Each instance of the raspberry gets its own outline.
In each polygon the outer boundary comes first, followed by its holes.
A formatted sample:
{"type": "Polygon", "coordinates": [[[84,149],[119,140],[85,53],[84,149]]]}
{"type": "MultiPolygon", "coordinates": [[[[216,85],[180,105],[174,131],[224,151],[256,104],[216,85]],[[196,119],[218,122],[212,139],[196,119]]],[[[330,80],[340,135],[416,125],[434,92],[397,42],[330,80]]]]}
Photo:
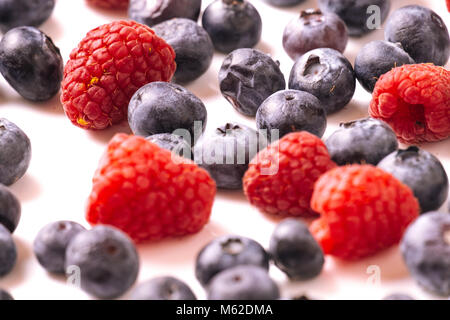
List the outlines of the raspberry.
{"type": "Polygon", "coordinates": [[[399,242],[406,228],[419,215],[419,205],[410,188],[379,168],[369,165],[352,165],[333,169],[321,176],[315,185],[310,206],[322,216],[313,222],[310,227],[311,231],[322,247],[325,253],[344,259],[351,260],[359,259],[374,254],[399,242]]]}
{"type": "Polygon", "coordinates": [[[313,185],[320,175],[337,165],[331,160],[325,145],[318,137],[305,131],[288,134],[281,139],[273,143],[258,153],[256,157],[250,162],[249,168],[243,177],[244,191],[250,202],[264,212],[277,215],[288,216],[311,216],[317,214],[310,208],[310,201],[313,190],[313,185]]]}
{"type": "Polygon", "coordinates": [[[96,6],[101,8],[110,9],[114,9],[121,10],[126,9],[128,8],[129,0],[85,0],[91,5],[96,6]]]}
{"type": "Polygon", "coordinates": [[[447,7],[449,12],[450,12],[450,0],[446,0],[447,7]]]}
{"type": "Polygon", "coordinates": [[[153,31],[148,27],[132,21],[117,21],[99,27],[91,31],[87,35],[72,52],[64,70],[61,100],[66,114],[74,125],[87,129],[102,129],[126,119],[128,104],[133,94],[142,86],[153,81],[170,81],[175,71],[176,65],[174,61],[175,54],[172,48],[163,40],[155,35],[153,31]]]}
{"type": "Polygon", "coordinates": [[[180,236],[197,232],[208,222],[210,215],[216,190],[215,184],[207,172],[189,160],[180,158],[161,148],[142,137],[123,134],[116,134],[110,142],[93,179],[93,188],[88,201],[86,218],[90,224],[103,224],[112,225],[124,231],[137,242],[162,239],[173,236],[180,236]]]}
{"type": "Polygon", "coordinates": [[[406,65],[395,68],[380,77],[376,84],[369,110],[371,116],[385,121],[392,127],[400,141],[410,144],[438,141],[442,140],[450,136],[450,72],[444,68],[428,64],[417,64],[415,65],[406,65]]]}

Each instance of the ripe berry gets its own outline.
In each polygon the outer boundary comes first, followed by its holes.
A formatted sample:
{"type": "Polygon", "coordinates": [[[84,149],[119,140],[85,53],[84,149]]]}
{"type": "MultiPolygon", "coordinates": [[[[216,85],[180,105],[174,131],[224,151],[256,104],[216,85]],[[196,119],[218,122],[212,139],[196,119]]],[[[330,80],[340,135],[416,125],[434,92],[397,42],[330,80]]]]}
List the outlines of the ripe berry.
{"type": "Polygon", "coordinates": [[[0,278],[6,275],[12,270],[16,263],[17,259],[17,251],[16,246],[10,233],[7,228],[0,224],[0,278]]]}
{"type": "Polygon", "coordinates": [[[383,300],[398,300],[402,301],[415,300],[415,299],[408,295],[400,293],[393,293],[395,294],[391,294],[383,298],[383,300]]]}
{"type": "Polygon", "coordinates": [[[269,256],[261,245],[255,241],[245,237],[231,235],[227,235],[215,239],[202,248],[196,258],[195,271],[196,277],[203,286],[207,286],[213,277],[223,271],[239,265],[254,265],[268,270],[269,266],[269,256]]]}
{"type": "Polygon", "coordinates": [[[121,10],[127,9],[129,4],[129,0],[86,0],[89,4],[95,6],[106,9],[121,10]]]}
{"type": "Polygon", "coordinates": [[[335,13],[323,13],[319,10],[310,9],[301,12],[299,16],[290,21],[284,30],[283,39],[283,46],[285,50],[292,59],[296,60],[308,51],[318,48],[331,48],[344,53],[348,39],[347,29],[345,24],[335,13]]]}
{"type": "Polygon", "coordinates": [[[0,31],[4,33],[13,28],[21,26],[33,26],[38,27],[48,19],[52,13],[55,5],[55,0],[0,0],[0,31]]]}
{"type": "Polygon", "coordinates": [[[137,286],[133,291],[130,298],[132,300],[196,300],[196,296],[192,291],[187,284],[182,281],[172,277],[158,277],[147,281],[137,286]]]}
{"type": "Polygon", "coordinates": [[[0,288],[0,301],[10,300],[14,300],[14,299],[11,295],[10,293],[5,290],[0,288]]]}
{"type": "Polygon", "coordinates": [[[192,154],[191,145],[181,136],[169,133],[159,133],[161,134],[156,134],[146,137],[146,141],[147,140],[157,145],[162,148],[172,152],[177,155],[185,157],[192,160],[192,154]]]}
{"type": "Polygon", "coordinates": [[[135,247],[131,240],[123,233],[117,229],[107,226],[96,226],[90,230],[81,232],[76,235],[69,244],[66,251],[66,271],[69,271],[71,266],[79,267],[81,288],[88,293],[96,297],[104,299],[110,299],[118,297],[131,287],[136,280],[139,269],[139,258],[135,247]]]}
{"type": "Polygon", "coordinates": [[[12,233],[14,232],[19,222],[21,215],[21,207],[20,203],[14,194],[6,187],[0,184],[0,223],[8,229],[12,233]]]}
{"type": "Polygon", "coordinates": [[[305,1],[306,0],[264,0],[270,4],[277,6],[293,6],[301,3],[305,1]]]}

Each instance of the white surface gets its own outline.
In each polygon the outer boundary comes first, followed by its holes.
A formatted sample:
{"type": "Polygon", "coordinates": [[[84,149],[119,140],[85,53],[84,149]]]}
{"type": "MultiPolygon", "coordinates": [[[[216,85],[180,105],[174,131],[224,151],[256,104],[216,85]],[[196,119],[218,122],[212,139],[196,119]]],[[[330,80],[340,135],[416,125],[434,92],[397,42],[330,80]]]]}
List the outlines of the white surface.
{"type": "MultiPolygon", "coordinates": [[[[11,188],[22,202],[22,217],[18,228],[14,235],[19,254],[18,262],[12,273],[0,280],[0,287],[6,288],[18,299],[84,299],[89,297],[81,291],[65,284],[65,279],[47,274],[39,265],[32,252],[32,242],[39,229],[49,222],[64,219],[75,220],[88,227],[84,217],[85,202],[91,189],[91,180],[99,159],[109,139],[117,132],[129,132],[127,122],[102,132],[85,131],[72,125],[65,116],[58,96],[45,104],[33,104],[24,100],[0,79],[0,115],[14,122],[26,132],[31,139],[33,151],[31,165],[27,174],[11,188]]],[[[173,275],[186,281],[195,291],[200,299],[206,296],[194,276],[194,259],[200,248],[210,240],[219,235],[231,233],[248,236],[266,245],[277,220],[262,214],[248,204],[242,192],[228,192],[218,191],[210,223],[199,234],[178,239],[140,245],[141,269],[138,282],[160,275],[173,275]]],[[[434,298],[417,287],[409,276],[396,246],[395,247],[368,259],[355,263],[346,263],[327,257],[324,271],[318,278],[307,282],[290,283],[281,272],[272,267],[270,271],[282,288],[283,296],[305,294],[320,299],[379,299],[390,293],[397,292],[409,293],[417,298],[434,298]],[[380,285],[369,284],[374,280],[372,271],[380,269],[380,285]]],[[[126,18],[125,14],[112,13],[87,7],[84,0],[58,0],[53,16],[40,28],[50,36],[61,50],[65,62],[70,52],[90,29],[117,19],[126,18]]],[[[208,110],[207,132],[228,121],[239,121],[254,126],[254,120],[240,116],[221,95],[218,87],[217,74],[224,56],[216,53],[212,66],[206,74],[187,87],[203,100],[208,110]]],[[[310,0],[294,8],[282,9],[271,7],[259,0],[253,0],[263,19],[263,38],[257,48],[268,53],[281,62],[282,70],[287,78],[293,63],[284,52],[281,43],[282,32],[286,23],[303,9],[317,6],[315,1],[310,0]]],[[[354,100],[342,111],[329,117],[329,122],[325,137],[335,130],[339,122],[352,120],[367,116],[367,109],[371,96],[358,85],[354,100]]],[[[432,8],[440,14],[450,27],[450,16],[446,9],[444,0],[394,0],[392,10],[407,4],[421,4],[432,8]]],[[[438,156],[450,174],[450,140],[422,146],[427,150],[438,156]]],[[[345,54],[353,64],[358,49],[368,41],[383,38],[383,30],[378,30],[368,36],[350,41],[345,54]]],[[[205,7],[212,0],[204,0],[205,7]]]]}

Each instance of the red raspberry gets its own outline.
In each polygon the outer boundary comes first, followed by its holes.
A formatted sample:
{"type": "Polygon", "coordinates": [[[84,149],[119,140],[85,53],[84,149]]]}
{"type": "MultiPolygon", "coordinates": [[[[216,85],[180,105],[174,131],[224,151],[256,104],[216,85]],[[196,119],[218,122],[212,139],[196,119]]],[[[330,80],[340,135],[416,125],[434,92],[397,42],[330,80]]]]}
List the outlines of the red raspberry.
{"type": "Polygon", "coordinates": [[[101,8],[110,9],[114,9],[121,10],[126,9],[128,8],[129,0],[85,0],[91,5],[96,6],[101,8]]]}
{"type": "Polygon", "coordinates": [[[313,222],[310,227],[311,231],[322,247],[325,253],[341,258],[350,260],[362,258],[376,253],[399,242],[406,228],[419,215],[419,205],[411,190],[391,175],[376,167],[369,165],[352,165],[333,169],[321,176],[315,186],[311,202],[312,208],[320,213],[321,217],[313,222]]]}
{"type": "Polygon", "coordinates": [[[180,158],[141,137],[122,134],[117,134],[111,140],[96,172],[93,179],[93,188],[88,201],[86,219],[92,224],[105,224],[112,225],[124,231],[137,242],[160,239],[175,236],[180,236],[198,232],[208,222],[210,215],[216,190],[215,184],[209,174],[191,161],[180,158]]]}
{"type": "Polygon", "coordinates": [[[405,65],[394,69],[380,77],[376,84],[373,94],[373,98],[370,105],[369,112],[372,117],[381,119],[388,123],[396,133],[399,140],[405,143],[412,144],[442,140],[450,136],[450,72],[441,67],[430,64],[417,64],[415,65],[405,65]]]}
{"type": "Polygon", "coordinates": [[[450,0],[446,0],[447,7],[449,12],[450,12],[450,0]]]}
{"type": "Polygon", "coordinates": [[[99,27],[91,31],[87,35],[70,55],[70,59],[65,66],[61,100],[66,114],[75,125],[87,129],[102,129],[126,119],[128,104],[133,94],[142,86],[153,81],[170,81],[176,68],[174,51],[165,41],[155,35],[153,31],[148,27],[132,21],[117,21],[99,27]]]}
{"type": "Polygon", "coordinates": [[[258,153],[256,157],[252,160],[243,178],[244,192],[251,203],[263,211],[272,214],[287,216],[311,216],[317,214],[310,208],[310,201],[313,190],[313,185],[320,175],[337,165],[331,160],[325,145],[318,137],[307,132],[294,132],[273,143],[258,153]]]}

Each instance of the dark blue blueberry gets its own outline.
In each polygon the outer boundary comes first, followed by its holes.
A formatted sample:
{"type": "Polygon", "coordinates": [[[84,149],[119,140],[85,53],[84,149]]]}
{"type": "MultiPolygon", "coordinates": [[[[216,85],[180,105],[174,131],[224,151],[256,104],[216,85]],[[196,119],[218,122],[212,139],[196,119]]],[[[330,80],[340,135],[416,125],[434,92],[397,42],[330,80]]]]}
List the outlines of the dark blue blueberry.
{"type": "Polygon", "coordinates": [[[186,89],[176,84],[164,82],[154,82],[141,87],[133,96],[130,102],[128,110],[128,119],[131,129],[134,134],[146,137],[152,135],[160,133],[173,133],[181,135],[189,142],[195,143],[194,134],[198,135],[202,133],[206,125],[207,113],[205,106],[199,98],[186,89]],[[186,137],[188,132],[191,137],[186,137]]]}
{"type": "Polygon", "coordinates": [[[402,182],[411,188],[420,205],[422,213],[439,209],[446,200],[448,195],[449,187],[449,183],[447,175],[444,168],[439,160],[435,156],[428,152],[415,147],[410,147],[407,149],[394,152],[385,157],[377,166],[390,173],[402,182]]]}
{"type": "Polygon", "coordinates": [[[76,222],[68,221],[59,221],[48,224],[40,230],[33,243],[33,250],[39,263],[49,272],[64,274],[65,270],[65,257],[66,249],[72,239],[79,233],[86,230],[85,228],[76,222]]]}
{"type": "Polygon", "coordinates": [[[202,0],[130,0],[128,12],[129,18],[143,24],[145,24],[151,27],[157,24],[170,19],[179,17],[186,18],[197,21],[200,13],[201,5],[202,0]]]}
{"type": "Polygon", "coordinates": [[[229,54],[224,60],[219,73],[219,81],[220,89],[223,95],[233,106],[236,110],[245,115],[250,116],[254,116],[263,101],[272,94],[278,91],[286,89],[286,83],[283,75],[279,67],[279,63],[274,61],[271,57],[255,49],[237,49],[229,54]]]}
{"type": "Polygon", "coordinates": [[[28,169],[31,157],[31,146],[30,141],[26,134],[21,129],[11,122],[4,118],[0,118],[0,150],[3,150],[0,154],[0,183],[7,185],[11,185],[23,176],[28,169]]]}
{"type": "Polygon", "coordinates": [[[346,25],[335,13],[323,13],[317,9],[309,9],[301,12],[299,16],[290,21],[284,30],[283,39],[283,46],[285,50],[292,59],[296,60],[308,51],[318,48],[332,48],[342,52],[345,50],[348,40],[348,34],[346,25]]]}
{"type": "Polygon", "coordinates": [[[131,239],[118,229],[112,227],[99,225],[88,231],[84,231],[77,234],[68,245],[66,252],[66,271],[69,272],[73,266],[79,268],[81,288],[90,294],[96,297],[106,299],[116,298],[121,295],[131,287],[135,281],[137,277],[139,269],[139,257],[135,247],[131,239]]]}
{"type": "Polygon", "coordinates": [[[177,66],[173,81],[179,83],[184,83],[192,81],[196,79],[206,72],[211,64],[214,52],[214,47],[208,33],[200,26],[195,22],[189,19],[181,18],[175,18],[156,25],[151,28],[170,45],[172,46],[176,54],[175,62],[177,66]]]}
{"type": "Polygon", "coordinates": [[[307,226],[301,221],[293,219],[286,219],[277,225],[271,237],[270,241],[269,252],[277,267],[287,274],[290,279],[297,280],[305,280],[313,278],[319,275],[323,269],[324,261],[324,255],[320,246],[311,234],[307,226]]]}
{"type": "Polygon", "coordinates": [[[267,2],[275,6],[293,6],[304,2],[306,0],[264,0],[267,2]]]}
{"type": "Polygon", "coordinates": [[[146,139],[164,149],[171,151],[177,155],[182,156],[189,159],[192,159],[192,152],[190,144],[181,136],[169,133],[160,133],[162,134],[157,134],[149,136],[146,139]]]}
{"type": "Polygon", "coordinates": [[[6,275],[12,270],[16,263],[17,259],[17,250],[11,234],[7,228],[0,224],[0,278],[6,275]]]}
{"type": "Polygon", "coordinates": [[[47,101],[58,93],[63,76],[63,61],[59,49],[53,44],[52,40],[39,30],[33,27],[18,27],[7,32],[3,37],[0,43],[0,71],[9,84],[23,97],[31,101],[47,101]]]}
{"type": "Polygon", "coordinates": [[[277,285],[269,276],[266,269],[257,266],[249,265],[241,265],[225,270],[215,276],[211,281],[207,289],[208,300],[276,300],[280,298],[280,293],[277,285]]]}
{"type": "Polygon", "coordinates": [[[160,277],[149,280],[141,284],[135,288],[131,294],[130,300],[196,300],[196,296],[192,291],[187,284],[182,281],[175,278],[165,276],[167,277],[160,277]]]}
{"type": "Polygon", "coordinates": [[[382,75],[394,68],[407,64],[415,64],[414,60],[404,51],[400,43],[393,43],[386,41],[372,41],[365,45],[359,52],[355,61],[355,73],[358,80],[363,87],[369,92],[373,92],[376,83],[380,77],[382,75]]]}
{"type": "Polygon", "coordinates": [[[296,61],[291,71],[289,81],[289,89],[305,91],[314,95],[320,100],[327,114],[330,114],[338,111],[345,107],[351,100],[354,94],[356,86],[356,77],[352,66],[348,60],[339,52],[333,49],[325,48],[320,48],[308,52],[296,61]]]}
{"type": "Polygon", "coordinates": [[[267,136],[273,141],[277,138],[271,130],[278,130],[278,139],[291,132],[300,131],[307,131],[320,137],[324,134],[327,124],[326,113],[320,101],[314,96],[306,92],[294,90],[284,90],[276,93],[266,99],[258,110],[256,117],[256,125],[259,130],[263,129],[267,130],[267,136]]]}
{"type": "Polygon", "coordinates": [[[350,36],[358,37],[376,29],[381,28],[381,25],[388,16],[391,4],[390,0],[318,0],[318,2],[320,9],[326,12],[333,12],[339,16],[346,24],[348,28],[350,36]]]}
{"type": "Polygon", "coordinates": [[[4,33],[13,28],[21,26],[38,26],[45,22],[49,18],[53,11],[55,4],[55,0],[0,0],[0,31],[4,33]]]}
{"type": "Polygon", "coordinates": [[[258,43],[261,37],[262,29],[262,20],[257,10],[249,1],[243,0],[216,0],[208,6],[204,12],[202,18],[202,25],[210,36],[216,49],[221,52],[228,53],[239,48],[252,48],[258,43]]]}
{"type": "Polygon", "coordinates": [[[399,300],[404,301],[411,300],[415,300],[415,299],[408,295],[401,293],[393,293],[395,294],[391,294],[383,298],[383,300],[399,300]]]}
{"type": "Polygon", "coordinates": [[[202,285],[206,286],[214,276],[227,269],[240,265],[248,265],[257,266],[267,271],[269,267],[269,257],[266,251],[260,244],[253,240],[245,237],[231,235],[227,235],[215,239],[202,248],[196,259],[195,272],[197,278],[202,285]]]}
{"type": "Polygon", "coordinates": [[[432,63],[443,66],[448,61],[450,54],[450,40],[448,30],[442,18],[433,11],[427,8],[416,5],[409,5],[401,8],[393,12],[389,18],[385,28],[385,39],[388,41],[401,44],[405,51],[418,63],[432,63]]]}
{"type": "Polygon", "coordinates": [[[358,120],[340,124],[340,128],[330,135],[326,142],[329,153],[333,161],[340,165],[353,164],[357,163],[362,164],[369,164],[376,165],[385,157],[398,149],[398,142],[395,134],[389,125],[379,120],[371,118],[366,118],[358,120]]]}
{"type": "Polygon", "coordinates": [[[200,166],[207,170],[215,181],[218,188],[229,189],[241,189],[243,174],[247,171],[249,163],[260,149],[264,149],[267,145],[267,141],[265,135],[259,135],[257,131],[244,125],[235,123],[227,123],[226,125],[216,129],[212,135],[206,136],[198,142],[194,149],[194,159],[200,166]]]}
{"type": "Polygon", "coordinates": [[[0,184],[0,223],[8,229],[12,233],[14,232],[19,222],[21,215],[21,207],[20,203],[14,194],[6,187],[0,184]]]}
{"type": "Polygon", "coordinates": [[[10,300],[14,300],[14,299],[11,295],[10,293],[5,290],[0,288],[0,301],[10,300]]]}
{"type": "Polygon", "coordinates": [[[450,215],[446,213],[432,212],[421,216],[410,225],[403,236],[400,247],[404,260],[409,271],[418,284],[427,290],[442,296],[450,296],[450,215]]]}

